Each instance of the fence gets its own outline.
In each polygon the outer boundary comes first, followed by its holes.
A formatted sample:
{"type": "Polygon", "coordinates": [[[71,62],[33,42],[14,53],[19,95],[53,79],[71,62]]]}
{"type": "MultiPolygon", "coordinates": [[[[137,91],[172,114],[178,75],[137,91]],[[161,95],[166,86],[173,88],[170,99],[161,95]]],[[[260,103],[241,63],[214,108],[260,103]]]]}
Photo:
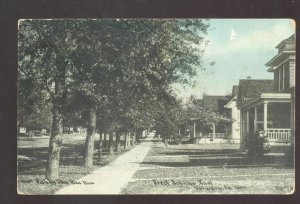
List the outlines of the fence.
{"type": "Polygon", "coordinates": [[[291,139],[291,129],[267,129],[266,131],[265,129],[266,136],[267,134],[268,141],[274,141],[278,142],[283,141],[290,141],[291,139]]]}

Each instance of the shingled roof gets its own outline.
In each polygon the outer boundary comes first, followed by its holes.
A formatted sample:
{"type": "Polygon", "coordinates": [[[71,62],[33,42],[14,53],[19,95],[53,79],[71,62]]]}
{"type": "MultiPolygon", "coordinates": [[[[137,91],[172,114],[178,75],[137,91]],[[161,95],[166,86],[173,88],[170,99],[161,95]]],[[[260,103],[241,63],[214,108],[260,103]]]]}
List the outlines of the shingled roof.
{"type": "Polygon", "coordinates": [[[204,95],[203,98],[203,107],[208,110],[212,111],[216,113],[222,114],[224,110],[224,106],[229,100],[230,99],[226,96],[218,96],[208,95],[204,95]]]}
{"type": "Polygon", "coordinates": [[[261,93],[269,93],[274,92],[274,87],[273,80],[269,80],[251,79],[241,79],[239,82],[239,86],[237,98],[237,106],[239,107],[245,102],[255,98],[259,97],[261,93]]]}

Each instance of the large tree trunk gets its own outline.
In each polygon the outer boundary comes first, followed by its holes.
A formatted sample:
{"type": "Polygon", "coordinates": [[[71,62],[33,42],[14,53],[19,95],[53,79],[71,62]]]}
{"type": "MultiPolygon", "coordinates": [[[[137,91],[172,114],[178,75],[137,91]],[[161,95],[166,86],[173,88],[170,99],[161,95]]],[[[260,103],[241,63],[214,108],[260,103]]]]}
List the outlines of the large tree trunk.
{"type": "Polygon", "coordinates": [[[93,166],[93,162],[94,144],[94,140],[96,124],[96,109],[97,108],[93,107],[91,109],[90,107],[89,114],[88,123],[86,140],[85,145],[85,151],[84,166],[87,168],[92,168],[93,166]]]}
{"type": "Polygon", "coordinates": [[[108,153],[111,155],[113,155],[113,133],[109,133],[109,138],[108,153]]]}
{"type": "Polygon", "coordinates": [[[59,170],[60,152],[62,145],[63,120],[63,113],[66,100],[67,96],[67,90],[65,86],[66,78],[66,66],[68,62],[63,54],[58,53],[56,60],[56,64],[58,72],[55,77],[55,85],[54,89],[55,91],[53,96],[52,119],[52,128],[49,143],[48,157],[47,161],[46,170],[46,179],[50,180],[54,180],[59,179],[59,170]]]}
{"type": "Polygon", "coordinates": [[[52,117],[52,128],[49,143],[48,157],[47,161],[46,170],[46,179],[50,180],[54,180],[59,179],[59,170],[60,152],[62,145],[63,120],[63,110],[65,102],[66,96],[66,91],[64,90],[65,80],[63,77],[55,82],[55,95],[53,100],[52,117]]]}
{"type": "Polygon", "coordinates": [[[125,141],[124,148],[125,150],[129,148],[130,146],[130,131],[129,131],[125,133],[125,141]]]}
{"type": "Polygon", "coordinates": [[[131,142],[131,146],[135,146],[136,142],[136,132],[133,132],[133,134],[131,142]]]}
{"type": "Polygon", "coordinates": [[[128,149],[131,145],[131,132],[129,131],[127,135],[127,143],[128,141],[127,145],[128,149]]]}
{"type": "Polygon", "coordinates": [[[117,133],[116,136],[116,140],[115,151],[118,152],[120,151],[120,138],[121,134],[119,133],[117,133]]]}
{"type": "Polygon", "coordinates": [[[62,124],[63,116],[57,109],[54,104],[53,110],[53,114],[52,129],[50,138],[49,143],[49,148],[48,159],[46,169],[46,178],[51,181],[51,180],[55,180],[59,178],[59,168],[60,152],[62,144],[62,130],[63,126],[62,124]]]}
{"type": "Polygon", "coordinates": [[[139,137],[139,131],[136,131],[135,138],[136,142],[138,143],[140,138],[139,137]]]}
{"type": "Polygon", "coordinates": [[[126,150],[128,146],[128,137],[127,139],[128,134],[126,131],[124,138],[125,139],[124,144],[124,149],[126,150]]]}
{"type": "Polygon", "coordinates": [[[107,134],[108,133],[104,132],[104,138],[103,145],[102,149],[105,151],[106,151],[107,145],[107,134]]]}
{"type": "Polygon", "coordinates": [[[98,154],[98,159],[99,161],[102,157],[102,148],[103,150],[102,137],[103,135],[101,131],[99,134],[99,139],[98,154]]]}
{"type": "Polygon", "coordinates": [[[138,143],[139,143],[142,136],[142,134],[143,130],[137,130],[136,134],[136,138],[135,138],[138,143]]]}

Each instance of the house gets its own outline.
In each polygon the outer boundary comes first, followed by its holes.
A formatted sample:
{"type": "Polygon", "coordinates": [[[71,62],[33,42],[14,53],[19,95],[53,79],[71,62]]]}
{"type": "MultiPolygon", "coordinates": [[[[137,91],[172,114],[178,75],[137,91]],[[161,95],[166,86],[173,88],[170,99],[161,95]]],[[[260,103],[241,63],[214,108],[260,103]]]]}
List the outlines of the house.
{"type": "Polygon", "coordinates": [[[243,145],[247,141],[247,137],[251,137],[258,131],[263,131],[266,136],[271,148],[283,150],[283,147],[289,146],[293,141],[292,137],[294,129],[294,98],[295,76],[295,35],[292,36],[284,40],[277,45],[278,53],[266,63],[269,72],[273,72],[274,75],[273,80],[253,80],[249,79],[245,80],[240,80],[237,101],[238,108],[240,109],[241,127],[241,142],[243,145]]]}
{"type": "Polygon", "coordinates": [[[273,80],[252,79],[248,78],[249,79],[241,79],[239,82],[239,86],[236,105],[240,112],[240,139],[241,145],[244,145],[246,141],[246,134],[254,134],[255,130],[261,130],[262,128],[263,120],[261,106],[256,108],[256,126],[254,129],[254,124],[255,110],[247,105],[251,104],[254,101],[261,96],[262,93],[268,92],[272,92],[274,85],[273,80]]]}
{"type": "Polygon", "coordinates": [[[226,116],[229,117],[232,119],[230,132],[231,136],[231,137],[230,141],[233,143],[240,143],[240,111],[237,106],[237,102],[238,88],[240,88],[236,85],[234,85],[232,89],[232,98],[223,106],[229,111],[226,111],[228,115],[226,116]]]}
{"type": "Polygon", "coordinates": [[[224,107],[224,106],[228,101],[230,97],[229,96],[207,95],[203,95],[203,100],[202,98],[203,103],[203,107],[208,110],[211,111],[212,111],[221,115],[225,115],[227,110],[224,107]]]}
{"type": "Polygon", "coordinates": [[[229,101],[230,97],[226,96],[204,95],[202,100],[196,100],[192,103],[195,107],[191,109],[200,110],[195,112],[195,117],[189,119],[192,125],[191,130],[194,130],[191,134],[192,137],[196,137],[201,138],[199,143],[222,143],[226,142],[230,139],[231,135],[231,123],[232,121],[230,117],[227,117],[229,109],[224,108],[225,104],[229,101]]]}

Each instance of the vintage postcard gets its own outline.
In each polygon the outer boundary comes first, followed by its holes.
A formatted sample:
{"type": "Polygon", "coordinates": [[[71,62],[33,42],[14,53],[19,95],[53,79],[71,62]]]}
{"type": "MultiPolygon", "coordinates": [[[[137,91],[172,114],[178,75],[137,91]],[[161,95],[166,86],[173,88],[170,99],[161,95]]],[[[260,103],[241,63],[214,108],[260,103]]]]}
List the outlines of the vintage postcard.
{"type": "Polygon", "coordinates": [[[291,19],[60,19],[23,19],[18,21],[18,90],[17,189],[19,194],[31,195],[142,194],[293,194],[295,187],[294,142],[295,116],[295,66],[296,44],[295,21],[291,19]]]}

